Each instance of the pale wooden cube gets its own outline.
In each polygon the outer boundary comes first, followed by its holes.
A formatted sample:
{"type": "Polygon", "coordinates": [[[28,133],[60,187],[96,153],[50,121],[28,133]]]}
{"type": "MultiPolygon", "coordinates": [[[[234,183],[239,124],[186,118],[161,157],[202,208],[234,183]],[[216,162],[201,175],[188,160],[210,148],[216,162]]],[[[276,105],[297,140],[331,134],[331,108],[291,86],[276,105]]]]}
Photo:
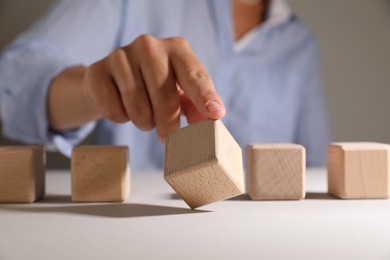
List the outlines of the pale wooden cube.
{"type": "Polygon", "coordinates": [[[46,160],[45,151],[42,146],[11,146],[7,147],[0,147],[0,203],[31,203],[43,197],[45,189],[45,164],[46,160]]]}
{"type": "Polygon", "coordinates": [[[237,196],[244,193],[245,186],[244,182],[242,158],[242,150],[220,120],[206,120],[172,132],[169,134],[166,140],[165,151],[165,157],[164,178],[168,183],[184,200],[191,208],[196,208],[211,203],[237,196]]]}
{"type": "Polygon", "coordinates": [[[127,199],[130,192],[130,177],[129,154],[129,150],[127,146],[81,146],[73,149],[71,165],[72,171],[72,201],[77,202],[121,202],[127,199]]]}
{"type": "Polygon", "coordinates": [[[252,200],[299,200],[305,198],[306,151],[303,146],[295,144],[254,144],[246,146],[246,160],[247,184],[248,194],[252,200]]]}
{"type": "Polygon", "coordinates": [[[328,190],[331,195],[345,199],[361,199],[390,198],[390,193],[389,154],[390,145],[378,143],[333,143],[328,145],[328,190]]]}

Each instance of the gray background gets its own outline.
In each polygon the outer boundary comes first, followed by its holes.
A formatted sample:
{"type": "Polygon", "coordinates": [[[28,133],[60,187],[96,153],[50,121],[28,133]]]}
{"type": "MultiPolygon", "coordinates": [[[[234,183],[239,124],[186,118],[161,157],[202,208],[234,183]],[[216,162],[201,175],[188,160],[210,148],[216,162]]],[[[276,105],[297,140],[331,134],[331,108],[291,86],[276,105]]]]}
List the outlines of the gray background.
{"type": "MultiPolygon", "coordinates": [[[[290,0],[289,3],[312,30],[316,36],[319,43],[325,91],[334,141],[376,141],[390,143],[390,122],[388,114],[390,110],[389,100],[390,92],[390,0],[290,0]]],[[[0,50],[4,47],[20,32],[24,30],[47,9],[52,0],[0,0],[0,50]]],[[[68,167],[69,161],[58,154],[50,154],[48,162],[50,168],[68,167]]],[[[0,139],[0,144],[10,144],[9,140],[0,139]]]]}

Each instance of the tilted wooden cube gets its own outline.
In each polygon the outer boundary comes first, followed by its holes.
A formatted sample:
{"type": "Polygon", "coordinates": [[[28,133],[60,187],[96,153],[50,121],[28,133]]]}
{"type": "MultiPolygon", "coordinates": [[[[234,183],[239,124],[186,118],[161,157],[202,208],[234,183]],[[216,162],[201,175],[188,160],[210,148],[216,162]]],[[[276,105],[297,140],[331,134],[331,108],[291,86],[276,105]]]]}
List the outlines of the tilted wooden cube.
{"type": "Polygon", "coordinates": [[[45,164],[46,160],[45,151],[42,146],[10,146],[8,147],[0,147],[0,203],[31,203],[39,199],[44,195],[45,185],[45,164]]]}
{"type": "Polygon", "coordinates": [[[378,143],[333,143],[328,146],[328,190],[330,194],[340,198],[348,199],[390,198],[390,172],[389,157],[390,145],[378,143]]]}
{"type": "Polygon", "coordinates": [[[130,192],[130,178],[129,151],[127,146],[81,146],[74,149],[72,153],[72,159],[71,163],[72,173],[72,201],[77,202],[121,202],[127,199],[130,192]]]}
{"type": "Polygon", "coordinates": [[[244,193],[244,181],[242,159],[242,150],[220,120],[206,120],[172,132],[167,136],[165,147],[165,157],[164,178],[168,183],[184,200],[191,208],[196,208],[214,202],[230,198],[244,193]]]}
{"type": "Polygon", "coordinates": [[[299,200],[305,198],[305,191],[306,155],[304,146],[293,144],[254,144],[246,146],[246,161],[247,183],[248,194],[252,200],[299,200]]]}

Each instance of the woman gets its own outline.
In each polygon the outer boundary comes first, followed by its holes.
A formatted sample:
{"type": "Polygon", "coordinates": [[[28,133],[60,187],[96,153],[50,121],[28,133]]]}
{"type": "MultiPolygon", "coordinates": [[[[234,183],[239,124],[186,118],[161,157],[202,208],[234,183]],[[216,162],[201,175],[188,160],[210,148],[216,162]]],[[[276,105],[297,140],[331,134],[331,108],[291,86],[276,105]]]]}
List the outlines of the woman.
{"type": "Polygon", "coordinates": [[[325,159],[325,147],[328,141],[328,129],[320,80],[316,48],[312,36],[283,0],[264,1],[258,0],[204,0],[88,1],[63,0],[58,3],[34,26],[15,40],[2,56],[0,63],[0,100],[4,135],[30,143],[54,144],[63,153],[70,155],[71,149],[96,128],[95,143],[100,144],[129,145],[132,152],[132,169],[142,169],[161,168],[163,164],[163,147],[159,141],[163,142],[166,134],[179,127],[181,114],[191,123],[208,118],[221,119],[242,147],[249,143],[268,142],[295,142],[304,145],[307,150],[307,161],[309,165],[322,165],[325,159]]]}

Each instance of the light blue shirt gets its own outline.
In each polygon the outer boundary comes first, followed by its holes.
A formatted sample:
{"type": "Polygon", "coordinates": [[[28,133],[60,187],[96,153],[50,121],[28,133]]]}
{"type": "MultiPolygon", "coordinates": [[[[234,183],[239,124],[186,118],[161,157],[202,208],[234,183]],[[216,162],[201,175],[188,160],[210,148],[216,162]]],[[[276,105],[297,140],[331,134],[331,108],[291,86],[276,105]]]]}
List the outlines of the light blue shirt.
{"type": "Polygon", "coordinates": [[[92,122],[72,131],[59,133],[51,131],[48,126],[46,99],[51,80],[65,68],[77,65],[89,65],[106,56],[116,48],[128,44],[141,34],[149,34],[161,38],[179,36],[187,38],[195,53],[211,75],[217,90],[228,110],[223,122],[242,148],[251,143],[269,143],[294,142],[306,146],[308,165],[324,165],[326,148],[329,138],[327,121],[320,78],[316,45],[309,31],[282,0],[274,0],[271,5],[267,21],[247,34],[238,43],[234,40],[229,0],[113,0],[109,1],[103,0],[63,0],[54,5],[50,11],[31,28],[15,40],[4,52],[0,61],[0,107],[4,136],[30,143],[41,143],[53,145],[63,153],[70,155],[72,147],[80,142],[96,127],[95,144],[129,145],[132,170],[163,168],[163,145],[159,143],[155,131],[141,132],[132,123],[116,124],[106,120],[92,122]]]}

